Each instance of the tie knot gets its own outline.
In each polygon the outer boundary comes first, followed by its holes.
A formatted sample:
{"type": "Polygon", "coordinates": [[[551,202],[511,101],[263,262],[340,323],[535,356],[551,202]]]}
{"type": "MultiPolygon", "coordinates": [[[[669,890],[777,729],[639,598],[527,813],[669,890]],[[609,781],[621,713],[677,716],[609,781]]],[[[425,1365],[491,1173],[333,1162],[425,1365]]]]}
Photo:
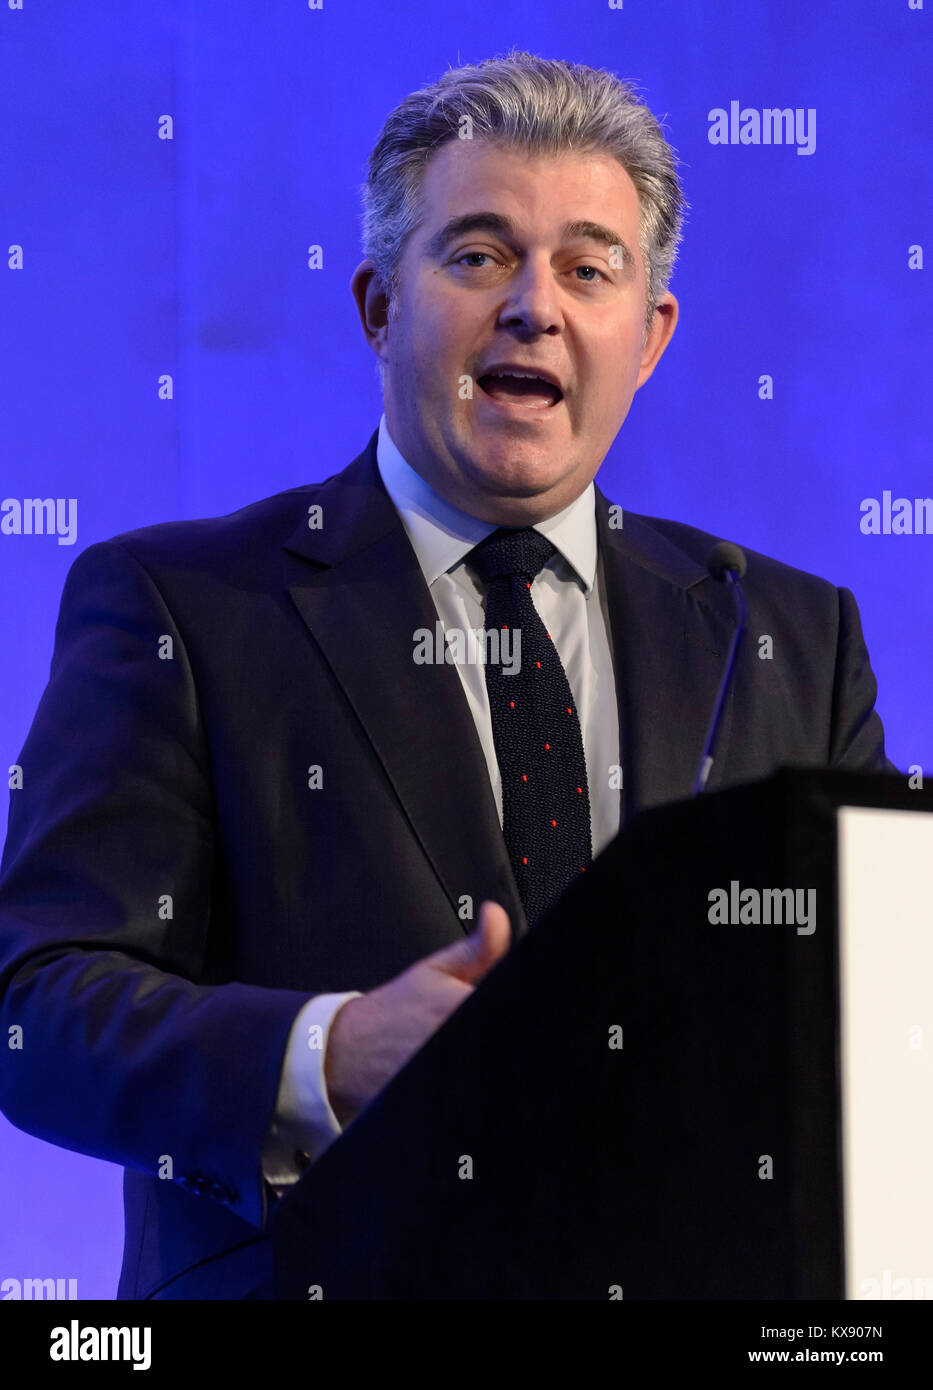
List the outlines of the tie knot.
{"type": "Polygon", "coordinates": [[[555,552],[555,546],[543,535],[532,527],[514,528],[501,527],[489,535],[469,552],[466,558],[484,585],[504,576],[520,574],[532,580],[555,552]]]}

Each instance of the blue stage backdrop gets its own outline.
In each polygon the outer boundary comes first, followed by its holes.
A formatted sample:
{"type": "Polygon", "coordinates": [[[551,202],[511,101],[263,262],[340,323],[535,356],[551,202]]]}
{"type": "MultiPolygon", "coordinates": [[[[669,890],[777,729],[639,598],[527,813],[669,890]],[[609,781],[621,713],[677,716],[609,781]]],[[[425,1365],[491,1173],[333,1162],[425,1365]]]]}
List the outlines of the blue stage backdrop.
{"type": "MultiPolygon", "coordinates": [[[[931,10],[922,0],[576,0],[502,0],[490,9],[418,0],[227,0],[221,5],[187,0],[3,0],[0,19],[2,129],[2,391],[0,724],[4,770],[15,764],[49,671],[58,603],[68,567],[89,544],[147,523],[217,514],[340,470],[365,444],[382,410],[376,375],[347,286],[360,253],[358,192],[368,152],[388,111],[407,93],[453,67],[517,48],[608,68],[635,83],[677,150],[690,211],[673,280],[682,313],[671,348],[636,401],[597,479],[610,498],[630,509],[689,522],[852,588],[859,602],[892,760],[933,770],[929,701],[933,678],[933,514],[913,505],[930,494],[931,352],[928,246],[933,198],[931,10]],[[780,145],[753,139],[764,108],[792,109],[795,128],[780,145]],[[52,499],[43,535],[16,524],[25,499],[52,499]],[[879,534],[865,527],[876,500],[879,534]]],[[[0,1117],[0,1297],[15,1297],[24,1278],[62,1279],[64,1296],[113,1298],[122,1244],[121,1169],[22,1134],[0,1117]]]]}

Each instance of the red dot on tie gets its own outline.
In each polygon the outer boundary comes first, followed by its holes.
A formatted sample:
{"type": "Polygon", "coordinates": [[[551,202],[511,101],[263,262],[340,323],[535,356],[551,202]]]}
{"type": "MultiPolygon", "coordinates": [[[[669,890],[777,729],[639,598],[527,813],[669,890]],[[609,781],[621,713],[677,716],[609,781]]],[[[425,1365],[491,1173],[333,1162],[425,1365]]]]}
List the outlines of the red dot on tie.
{"type": "Polygon", "coordinates": [[[522,861],[523,865],[528,863],[527,857],[523,857],[522,861]]]}
{"type": "Polygon", "coordinates": [[[567,712],[571,714],[573,712],[571,707],[567,707],[567,712]]]}
{"type": "Polygon", "coordinates": [[[551,821],[552,827],[556,827],[557,823],[555,819],[551,821]]]}
{"type": "Polygon", "coordinates": [[[546,636],[548,640],[553,640],[551,639],[551,635],[550,633],[546,633],[546,636]]]}
{"type": "Polygon", "coordinates": [[[544,747],[547,751],[548,750],[550,749],[550,745],[549,743],[545,743],[544,747]]]}
{"type": "Polygon", "coordinates": [[[522,780],[526,782],[527,782],[528,779],[526,774],[522,774],[522,780]]]}
{"type": "Polygon", "coordinates": [[[538,661],[536,663],[537,668],[540,669],[541,669],[541,663],[542,662],[538,661]]]}
{"type": "Polygon", "coordinates": [[[514,701],[510,701],[510,708],[514,708],[515,707],[515,703],[514,701]]]}
{"type": "Polygon", "coordinates": [[[585,872],[586,871],[584,866],[581,866],[581,872],[585,872]]]}
{"type": "Polygon", "coordinates": [[[526,588],[530,589],[531,587],[531,583],[526,581],[526,588]]]}
{"type": "Polygon", "coordinates": [[[501,627],[504,631],[508,629],[508,624],[502,624],[501,627]]]}
{"type": "Polygon", "coordinates": [[[576,789],[579,794],[582,794],[582,788],[578,786],[577,789],[576,789]]]}

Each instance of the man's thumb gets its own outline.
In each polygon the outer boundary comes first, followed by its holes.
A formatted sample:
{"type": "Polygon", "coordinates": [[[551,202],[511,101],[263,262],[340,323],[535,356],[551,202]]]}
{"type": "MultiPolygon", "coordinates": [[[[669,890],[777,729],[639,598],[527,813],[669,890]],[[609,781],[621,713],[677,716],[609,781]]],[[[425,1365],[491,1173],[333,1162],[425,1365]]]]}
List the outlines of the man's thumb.
{"type": "Polygon", "coordinates": [[[509,917],[502,905],[487,899],[481,905],[477,924],[474,930],[461,941],[432,954],[428,961],[431,965],[466,983],[472,983],[482,978],[507,952],[511,938],[509,917]]]}

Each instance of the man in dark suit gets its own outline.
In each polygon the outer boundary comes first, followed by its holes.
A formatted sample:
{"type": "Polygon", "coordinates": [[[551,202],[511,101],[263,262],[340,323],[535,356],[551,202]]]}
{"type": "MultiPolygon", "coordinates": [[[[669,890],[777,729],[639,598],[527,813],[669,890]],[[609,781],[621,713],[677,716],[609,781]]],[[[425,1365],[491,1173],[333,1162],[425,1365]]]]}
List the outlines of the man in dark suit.
{"type": "MultiPolygon", "coordinates": [[[[0,1075],[0,1103],[12,1122],[47,1140],[124,1165],[127,1224],[119,1298],[250,1298],[269,1285],[268,1207],[355,1116],[635,812],[689,794],[734,621],[729,591],[709,578],[705,561],[716,538],[679,523],[620,513],[593,481],[639,387],[650,377],[676,326],[677,302],[665,288],[679,231],[680,197],[670,153],[651,115],[609,75],[515,55],[446,76],[392,114],[370,162],[366,258],[352,279],[362,324],[383,370],[385,414],[364,451],[344,470],[217,519],[151,526],[92,546],[75,560],[65,585],[50,677],[22,755],[0,875],[0,1030],[23,1030],[0,1075]],[[446,644],[471,632],[523,638],[524,661],[509,655],[446,658],[446,644]],[[403,219],[409,176],[420,213],[411,227],[403,219]],[[473,138],[457,140],[466,111],[473,138]]],[[[890,770],[855,603],[849,591],[749,551],[748,618],[711,786],[756,779],[784,763],[890,770]]]]}

